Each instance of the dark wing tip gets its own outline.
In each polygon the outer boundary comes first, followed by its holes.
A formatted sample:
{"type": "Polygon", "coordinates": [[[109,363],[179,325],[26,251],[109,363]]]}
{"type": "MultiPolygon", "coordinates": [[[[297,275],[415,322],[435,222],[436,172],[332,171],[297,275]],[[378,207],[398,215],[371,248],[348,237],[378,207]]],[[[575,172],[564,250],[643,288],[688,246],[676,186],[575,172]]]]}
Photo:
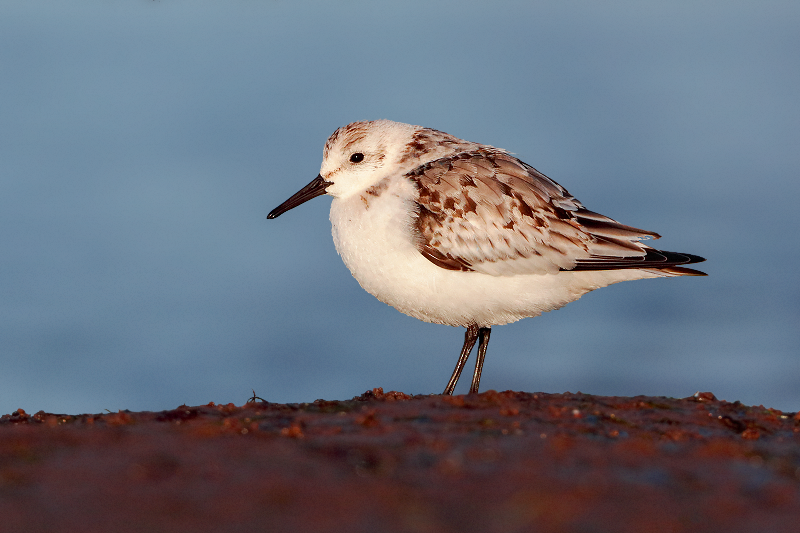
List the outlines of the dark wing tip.
{"type": "MultiPolygon", "coordinates": [[[[684,253],[676,254],[677,255],[683,256],[689,259],[685,264],[690,264],[703,262],[707,260],[703,257],[692,254],[684,253]]],[[[663,252],[662,250],[661,254],[673,254],[673,252],[663,252]]]]}
{"type": "Polygon", "coordinates": [[[648,248],[645,256],[619,258],[611,257],[599,257],[576,261],[575,267],[571,269],[575,271],[588,270],[611,270],[636,268],[637,269],[654,269],[668,271],[684,275],[706,275],[705,273],[692,269],[678,267],[682,265],[704,262],[705,258],[693,254],[664,251],[648,248]]]}

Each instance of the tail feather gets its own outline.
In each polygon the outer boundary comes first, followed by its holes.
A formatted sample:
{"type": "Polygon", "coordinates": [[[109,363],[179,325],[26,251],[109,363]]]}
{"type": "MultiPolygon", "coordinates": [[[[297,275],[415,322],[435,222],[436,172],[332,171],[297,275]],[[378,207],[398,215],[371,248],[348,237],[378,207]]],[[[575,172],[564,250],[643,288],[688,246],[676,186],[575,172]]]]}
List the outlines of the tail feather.
{"type": "Polygon", "coordinates": [[[672,276],[682,276],[686,275],[691,276],[708,276],[705,272],[689,268],[681,267],[666,267],[668,268],[653,269],[653,271],[662,274],[666,274],[672,276]]]}

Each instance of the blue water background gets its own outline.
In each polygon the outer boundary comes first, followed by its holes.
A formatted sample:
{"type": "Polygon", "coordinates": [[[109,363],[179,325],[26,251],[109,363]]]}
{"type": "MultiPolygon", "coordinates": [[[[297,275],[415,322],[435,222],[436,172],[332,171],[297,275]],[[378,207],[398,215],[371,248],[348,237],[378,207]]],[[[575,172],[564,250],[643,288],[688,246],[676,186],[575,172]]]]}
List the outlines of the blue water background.
{"type": "Polygon", "coordinates": [[[461,329],[421,323],[379,302],[361,289],[338,258],[331,240],[327,196],[268,222],[265,214],[317,175],[324,140],[337,127],[353,120],[385,118],[433,127],[467,139],[506,148],[563,185],[590,209],[663,235],[658,247],[706,256],[707,278],[681,278],[620,284],[590,294],[561,310],[493,329],[482,389],[686,397],[701,389],[724,399],[794,411],[800,410],[800,222],[800,2],[780,2],[323,2],[97,1],[0,3],[0,411],[100,412],[105,409],[162,410],[185,404],[244,402],[252,391],[273,402],[348,398],[377,386],[409,393],[440,393],[452,369],[464,335],[461,329]]]}

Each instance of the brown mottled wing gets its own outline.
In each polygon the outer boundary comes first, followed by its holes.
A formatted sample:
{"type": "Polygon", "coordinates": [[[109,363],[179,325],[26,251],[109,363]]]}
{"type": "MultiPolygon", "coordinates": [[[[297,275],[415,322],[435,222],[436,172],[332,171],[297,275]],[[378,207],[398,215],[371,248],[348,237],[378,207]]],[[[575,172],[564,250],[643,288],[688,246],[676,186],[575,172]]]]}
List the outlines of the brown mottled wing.
{"type": "Polygon", "coordinates": [[[420,252],[433,263],[445,269],[476,271],[498,276],[522,274],[554,273],[560,270],[639,268],[661,268],[694,261],[670,261],[665,257],[648,257],[654,250],[638,242],[643,238],[658,238],[658,234],[627,226],[588,210],[562,187],[533,168],[503,151],[491,148],[482,148],[437,160],[419,167],[407,175],[418,187],[418,210],[415,228],[420,252]]]}

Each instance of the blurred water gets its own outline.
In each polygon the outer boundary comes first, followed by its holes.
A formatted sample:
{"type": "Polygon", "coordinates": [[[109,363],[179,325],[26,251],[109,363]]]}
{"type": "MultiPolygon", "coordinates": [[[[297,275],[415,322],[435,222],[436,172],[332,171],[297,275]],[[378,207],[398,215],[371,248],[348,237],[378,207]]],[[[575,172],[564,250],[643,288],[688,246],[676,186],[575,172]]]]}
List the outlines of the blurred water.
{"type": "Polygon", "coordinates": [[[386,118],[434,127],[467,139],[507,148],[565,186],[591,209],[664,235],[658,246],[705,256],[707,278],[651,280],[608,287],[546,316],[494,329],[482,384],[484,389],[684,396],[709,389],[721,398],[797,411],[800,407],[800,294],[797,208],[800,128],[800,32],[800,5],[795,2],[603,3],[327,2],[83,2],[2,3],[0,11],[0,411],[98,412],[104,409],[157,410],[212,401],[243,403],[251,389],[273,402],[347,398],[376,386],[413,393],[441,392],[457,357],[464,331],[415,321],[363,293],[334,252],[327,217],[329,198],[319,199],[267,223],[267,212],[317,175],[324,141],[336,127],[355,120],[386,118]]]}

